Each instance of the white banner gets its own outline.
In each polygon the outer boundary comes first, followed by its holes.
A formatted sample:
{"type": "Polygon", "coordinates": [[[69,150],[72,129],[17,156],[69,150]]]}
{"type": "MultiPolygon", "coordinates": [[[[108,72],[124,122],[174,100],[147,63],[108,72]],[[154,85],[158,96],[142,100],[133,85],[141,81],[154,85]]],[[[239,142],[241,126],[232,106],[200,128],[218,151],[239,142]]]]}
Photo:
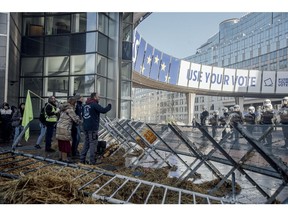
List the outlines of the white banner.
{"type": "Polygon", "coordinates": [[[223,85],[222,90],[225,91],[233,92],[234,90],[234,85],[232,81],[232,77],[235,77],[236,69],[225,68],[224,71],[224,75],[222,79],[222,81],[223,85]]]}
{"type": "Polygon", "coordinates": [[[185,61],[181,61],[180,66],[179,74],[178,85],[187,87],[188,83],[187,74],[189,74],[190,68],[190,62],[185,61]]]}
{"type": "Polygon", "coordinates": [[[248,87],[248,93],[252,92],[255,93],[260,93],[261,81],[261,71],[257,70],[249,70],[249,74],[248,87]]]}
{"type": "Polygon", "coordinates": [[[222,90],[223,76],[224,69],[222,68],[217,67],[213,67],[212,71],[211,80],[211,84],[210,89],[214,91],[220,91],[222,90]]]}
{"type": "Polygon", "coordinates": [[[201,68],[201,64],[191,63],[191,68],[187,74],[188,86],[194,88],[198,88],[199,82],[202,79],[200,70],[201,68]]]}
{"type": "Polygon", "coordinates": [[[288,71],[278,71],[277,74],[276,91],[276,93],[287,93],[288,96],[288,71]]]}
{"type": "Polygon", "coordinates": [[[210,87],[211,76],[212,68],[211,66],[203,65],[202,65],[201,69],[202,75],[201,80],[199,84],[199,88],[202,89],[209,89],[210,87]]]}
{"type": "Polygon", "coordinates": [[[263,71],[262,80],[262,93],[274,93],[275,89],[275,84],[276,80],[275,79],[276,71],[263,71]]]}
{"type": "Polygon", "coordinates": [[[232,75],[232,82],[234,86],[235,84],[235,88],[234,91],[237,92],[247,92],[247,87],[249,82],[248,81],[249,79],[248,74],[248,70],[237,69],[236,73],[238,74],[234,77],[232,75]]]}

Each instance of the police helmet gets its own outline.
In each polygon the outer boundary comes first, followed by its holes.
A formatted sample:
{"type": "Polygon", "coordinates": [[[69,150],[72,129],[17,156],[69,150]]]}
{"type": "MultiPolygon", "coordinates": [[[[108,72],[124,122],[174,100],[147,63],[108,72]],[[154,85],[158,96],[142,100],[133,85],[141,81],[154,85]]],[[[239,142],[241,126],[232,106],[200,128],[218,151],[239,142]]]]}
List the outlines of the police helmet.
{"type": "Polygon", "coordinates": [[[229,108],[230,113],[231,112],[234,111],[234,107],[232,106],[230,107],[229,108]]]}
{"type": "Polygon", "coordinates": [[[250,106],[248,109],[248,111],[250,114],[255,113],[255,107],[254,106],[250,106]]]}
{"type": "Polygon", "coordinates": [[[219,111],[218,110],[214,110],[213,113],[215,115],[219,115],[219,111]]]}
{"type": "Polygon", "coordinates": [[[233,110],[237,112],[240,111],[240,106],[236,104],[236,106],[235,104],[233,108],[235,109],[233,110]]]}
{"type": "Polygon", "coordinates": [[[282,101],[282,105],[288,105],[288,97],[287,96],[283,98],[282,101]]]}
{"type": "Polygon", "coordinates": [[[225,107],[221,110],[225,113],[228,113],[228,109],[229,108],[225,107]]]}
{"type": "Polygon", "coordinates": [[[271,103],[269,104],[270,103],[266,104],[263,106],[263,110],[266,111],[272,111],[273,109],[273,107],[271,103]]]}
{"type": "Polygon", "coordinates": [[[263,102],[263,106],[267,104],[271,104],[271,100],[269,99],[265,99],[263,102]]]}

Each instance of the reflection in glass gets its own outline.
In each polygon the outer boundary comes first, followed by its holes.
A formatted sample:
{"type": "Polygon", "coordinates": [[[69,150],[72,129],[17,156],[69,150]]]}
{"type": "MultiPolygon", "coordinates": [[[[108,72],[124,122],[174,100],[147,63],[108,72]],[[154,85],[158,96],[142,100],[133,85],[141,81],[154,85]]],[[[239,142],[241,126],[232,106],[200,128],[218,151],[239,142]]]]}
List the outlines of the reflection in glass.
{"type": "Polygon", "coordinates": [[[22,35],[29,36],[42,36],[44,33],[44,18],[43,16],[41,17],[25,17],[23,20],[23,28],[22,35]]]}
{"type": "Polygon", "coordinates": [[[131,80],[131,79],[132,63],[130,62],[122,62],[121,76],[122,78],[131,80]]]}
{"type": "Polygon", "coordinates": [[[20,84],[21,90],[20,89],[21,95],[21,97],[26,97],[27,91],[29,90],[33,92],[38,95],[42,95],[42,78],[22,78],[21,81],[21,86],[20,84]]]}
{"type": "Polygon", "coordinates": [[[65,57],[46,57],[44,62],[45,66],[44,75],[47,76],[59,76],[68,75],[69,71],[69,57],[67,56],[63,56],[65,57]]]}
{"type": "Polygon", "coordinates": [[[121,98],[126,99],[130,99],[131,97],[131,82],[129,81],[122,81],[121,84],[121,98]]]}
{"type": "Polygon", "coordinates": [[[106,56],[108,55],[108,37],[100,33],[98,35],[98,52],[106,56]]]}
{"type": "Polygon", "coordinates": [[[106,76],[107,72],[107,58],[104,57],[100,55],[97,55],[97,74],[100,74],[106,76]]]}
{"type": "Polygon", "coordinates": [[[114,80],[107,79],[107,97],[109,98],[113,98],[114,96],[115,94],[116,96],[116,81],[114,80]]]}
{"type": "Polygon", "coordinates": [[[46,33],[47,35],[58,34],[66,34],[71,32],[70,29],[70,15],[65,15],[61,16],[56,16],[46,17],[46,33]]]}
{"type": "Polygon", "coordinates": [[[45,55],[69,55],[70,45],[70,37],[68,36],[55,36],[51,37],[46,37],[45,40],[45,55]]]}
{"type": "Polygon", "coordinates": [[[121,100],[121,109],[120,118],[132,119],[131,118],[131,101],[121,100]]]}
{"type": "Polygon", "coordinates": [[[42,76],[43,68],[43,58],[22,58],[21,65],[22,72],[21,75],[24,76],[42,76]]]}
{"type": "Polygon", "coordinates": [[[97,93],[99,93],[102,97],[106,97],[106,88],[107,84],[106,86],[107,81],[106,78],[98,76],[97,77],[97,82],[96,87],[97,93]]]}
{"type": "Polygon", "coordinates": [[[93,92],[95,92],[95,76],[93,75],[89,75],[91,76],[71,76],[70,78],[70,82],[71,88],[73,93],[76,92],[80,94],[81,95],[89,95],[93,92]]]}
{"type": "Polygon", "coordinates": [[[95,54],[86,54],[88,55],[83,55],[71,56],[71,75],[77,75],[94,74],[95,72],[95,54]]]}
{"type": "Polygon", "coordinates": [[[68,94],[68,77],[46,77],[48,78],[44,78],[45,85],[44,86],[44,94],[45,96],[49,96],[54,95],[60,97],[67,98],[68,94]]]}
{"type": "Polygon", "coordinates": [[[43,54],[44,47],[43,44],[43,37],[23,37],[22,40],[22,55],[27,56],[31,55],[32,56],[42,56],[43,54]]]}

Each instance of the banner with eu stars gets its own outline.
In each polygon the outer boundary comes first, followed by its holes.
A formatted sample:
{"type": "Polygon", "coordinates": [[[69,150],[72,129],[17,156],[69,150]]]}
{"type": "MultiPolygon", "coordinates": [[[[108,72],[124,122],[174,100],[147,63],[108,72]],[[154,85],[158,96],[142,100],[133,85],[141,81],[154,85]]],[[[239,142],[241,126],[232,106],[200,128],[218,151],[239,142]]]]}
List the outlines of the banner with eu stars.
{"type": "Polygon", "coordinates": [[[169,82],[169,78],[168,74],[170,63],[170,56],[164,53],[163,53],[160,65],[159,77],[159,81],[164,82],[169,82]]]}
{"type": "Polygon", "coordinates": [[[160,68],[161,57],[162,53],[159,50],[155,49],[154,50],[152,62],[150,77],[151,79],[158,80],[158,75],[160,68]]]}
{"type": "Polygon", "coordinates": [[[147,77],[149,77],[151,67],[152,59],[153,47],[149,44],[147,44],[147,46],[144,59],[141,71],[141,74],[147,77]]]}

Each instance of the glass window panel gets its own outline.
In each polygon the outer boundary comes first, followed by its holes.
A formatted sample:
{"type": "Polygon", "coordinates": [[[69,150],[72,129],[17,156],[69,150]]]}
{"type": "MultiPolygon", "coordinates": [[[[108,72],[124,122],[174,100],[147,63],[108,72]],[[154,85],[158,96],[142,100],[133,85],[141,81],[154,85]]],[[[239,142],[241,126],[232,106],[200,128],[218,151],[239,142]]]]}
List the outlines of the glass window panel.
{"type": "Polygon", "coordinates": [[[122,59],[127,60],[132,60],[132,43],[124,41],[122,43],[122,59]]]}
{"type": "Polygon", "coordinates": [[[46,33],[47,35],[58,34],[66,34],[71,32],[70,29],[70,15],[63,15],[59,16],[56,16],[46,17],[46,33]]]}
{"type": "Polygon", "coordinates": [[[97,54],[97,73],[102,75],[107,76],[107,58],[106,58],[102,56],[97,54]]]}
{"type": "Polygon", "coordinates": [[[98,36],[98,52],[106,56],[108,55],[108,37],[107,37],[104,35],[99,33],[98,36]]]}
{"type": "Polygon", "coordinates": [[[133,21],[133,13],[124,13],[123,16],[123,22],[125,22],[132,23],[133,21]]]}
{"type": "Polygon", "coordinates": [[[86,30],[86,13],[78,13],[76,14],[72,14],[72,18],[71,31],[72,33],[79,32],[85,32],[86,30]]]}
{"type": "Polygon", "coordinates": [[[109,118],[114,119],[116,116],[116,104],[115,100],[112,100],[108,99],[105,101],[107,101],[105,105],[111,104],[112,105],[112,109],[108,112],[106,114],[109,118]]]}
{"type": "MultiPolygon", "coordinates": [[[[0,69],[5,69],[6,65],[6,57],[0,57],[0,69]]],[[[5,73],[0,73],[0,74],[4,74],[5,73]]],[[[1,85],[0,84],[0,86],[1,86],[1,85]]]]}
{"type": "Polygon", "coordinates": [[[122,78],[131,80],[132,64],[131,62],[125,63],[126,62],[122,62],[122,66],[121,75],[122,78]]]}
{"type": "Polygon", "coordinates": [[[94,13],[90,12],[92,13],[87,13],[87,31],[95,31],[97,28],[97,13],[94,13]]]}
{"type": "Polygon", "coordinates": [[[108,18],[105,14],[101,13],[98,13],[99,17],[98,22],[98,30],[106,35],[108,35],[108,18]]]}
{"type": "Polygon", "coordinates": [[[45,60],[45,72],[44,70],[45,76],[59,76],[68,75],[69,71],[69,57],[67,56],[63,57],[46,57],[45,60]]]}
{"type": "Polygon", "coordinates": [[[121,98],[124,99],[130,99],[131,97],[131,82],[129,81],[122,81],[121,84],[121,98]]]}
{"type": "Polygon", "coordinates": [[[124,27],[123,28],[123,41],[127,41],[132,42],[133,34],[133,26],[131,24],[123,23],[124,27]]]}
{"type": "Polygon", "coordinates": [[[121,100],[121,109],[120,118],[124,118],[129,119],[131,118],[131,101],[129,101],[121,100]]]}
{"type": "Polygon", "coordinates": [[[97,42],[96,44],[97,38],[97,34],[95,33],[87,33],[86,36],[86,52],[96,52],[96,48],[97,42]]]}
{"type": "Polygon", "coordinates": [[[7,24],[6,23],[4,24],[1,23],[0,26],[0,33],[3,34],[7,34],[7,24]]]}
{"type": "Polygon", "coordinates": [[[28,90],[32,91],[36,94],[40,96],[42,95],[42,78],[22,78],[20,82],[21,82],[20,88],[21,86],[20,95],[22,97],[26,97],[27,92],[28,90]]]}
{"type": "Polygon", "coordinates": [[[94,74],[95,72],[95,54],[89,54],[85,55],[71,56],[71,74],[73,75],[77,75],[94,74]]]}
{"type": "Polygon", "coordinates": [[[22,76],[42,76],[43,68],[43,58],[22,58],[21,64],[22,76]]]}
{"type": "Polygon", "coordinates": [[[95,92],[95,76],[93,75],[89,75],[91,76],[71,76],[70,79],[70,83],[72,91],[72,92],[76,92],[80,94],[81,95],[89,95],[89,97],[92,92],[95,92]]]}
{"type": "Polygon", "coordinates": [[[45,86],[45,90],[44,94],[45,96],[49,96],[54,95],[58,97],[62,97],[67,99],[68,95],[68,77],[46,77],[48,78],[44,78],[45,86]]]}
{"type": "Polygon", "coordinates": [[[116,82],[117,81],[108,79],[107,82],[107,97],[110,98],[116,98],[116,82]]]}
{"type": "Polygon", "coordinates": [[[119,70],[115,68],[118,67],[118,66],[115,61],[108,59],[108,78],[115,79],[116,79],[116,71],[117,71],[119,70]]]}
{"type": "Polygon", "coordinates": [[[107,84],[106,86],[107,81],[106,78],[105,78],[98,76],[97,78],[97,82],[96,87],[97,93],[99,93],[102,97],[106,97],[106,88],[107,84]]]}
{"type": "Polygon", "coordinates": [[[40,56],[38,55],[43,55],[43,49],[44,51],[43,42],[43,38],[41,37],[32,37],[34,38],[28,37],[23,37],[22,40],[22,45],[21,49],[22,55],[27,56],[34,55],[40,56]]]}
{"type": "Polygon", "coordinates": [[[42,36],[44,33],[44,17],[25,17],[23,20],[23,30],[22,34],[26,36],[42,36]]]}
{"type": "Polygon", "coordinates": [[[74,54],[81,54],[87,52],[96,52],[96,47],[97,35],[94,31],[94,33],[81,34],[71,35],[71,53],[74,54]]]}
{"type": "Polygon", "coordinates": [[[45,55],[69,55],[69,42],[70,37],[68,36],[55,36],[51,37],[46,37],[45,40],[45,55]]]}

